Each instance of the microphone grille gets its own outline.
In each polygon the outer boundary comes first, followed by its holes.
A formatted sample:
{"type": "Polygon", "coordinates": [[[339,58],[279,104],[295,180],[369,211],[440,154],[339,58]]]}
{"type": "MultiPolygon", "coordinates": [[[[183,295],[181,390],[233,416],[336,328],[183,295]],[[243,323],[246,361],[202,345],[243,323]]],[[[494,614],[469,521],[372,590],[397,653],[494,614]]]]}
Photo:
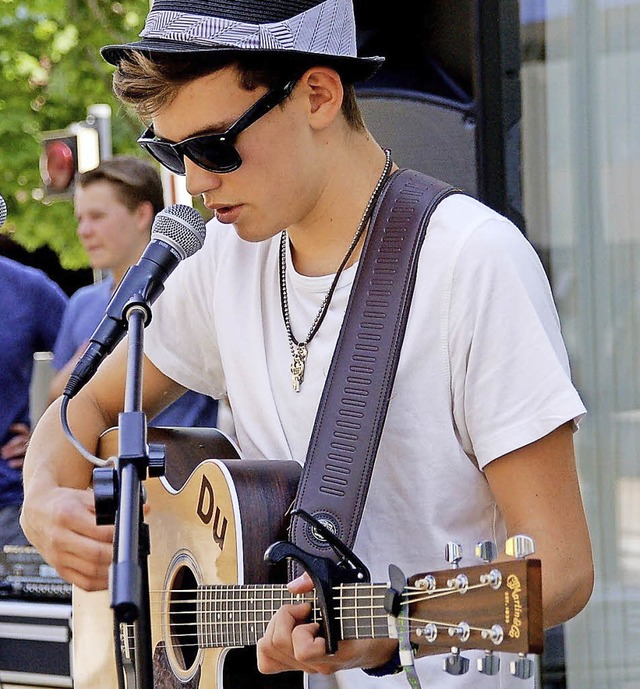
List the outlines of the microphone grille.
{"type": "Polygon", "coordinates": [[[194,208],[181,204],[175,204],[165,208],[156,215],[152,228],[152,238],[162,239],[169,242],[173,246],[186,258],[192,255],[203,247],[206,231],[205,223],[202,217],[194,208]]]}
{"type": "Polygon", "coordinates": [[[5,223],[7,216],[7,208],[6,203],[3,197],[0,194],[0,228],[5,223]]]}

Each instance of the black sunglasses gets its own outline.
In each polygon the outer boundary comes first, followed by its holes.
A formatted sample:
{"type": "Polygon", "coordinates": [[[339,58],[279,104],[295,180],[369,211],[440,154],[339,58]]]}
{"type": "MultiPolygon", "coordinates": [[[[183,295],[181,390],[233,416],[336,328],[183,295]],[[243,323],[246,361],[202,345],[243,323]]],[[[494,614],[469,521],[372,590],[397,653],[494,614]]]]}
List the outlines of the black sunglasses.
{"type": "Polygon", "coordinates": [[[225,132],[214,134],[204,134],[193,136],[176,143],[169,142],[155,136],[152,126],[148,128],[138,140],[140,146],[165,167],[178,175],[185,175],[184,155],[204,170],[216,173],[232,172],[240,167],[242,160],[234,145],[239,134],[285,100],[293,90],[298,80],[297,78],[279,87],[274,87],[265,94],[244,113],[225,132]]]}

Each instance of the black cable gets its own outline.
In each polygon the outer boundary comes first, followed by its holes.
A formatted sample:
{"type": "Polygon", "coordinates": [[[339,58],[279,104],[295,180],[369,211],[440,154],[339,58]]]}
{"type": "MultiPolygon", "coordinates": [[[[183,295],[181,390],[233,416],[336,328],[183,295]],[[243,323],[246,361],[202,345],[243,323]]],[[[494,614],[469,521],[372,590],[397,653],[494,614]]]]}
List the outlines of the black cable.
{"type": "Polygon", "coordinates": [[[83,457],[96,466],[103,467],[111,464],[111,460],[104,460],[94,455],[87,450],[74,435],[70,428],[68,420],[68,406],[71,399],[68,395],[63,395],[60,413],[61,422],[64,432],[68,439],[83,457]]]}

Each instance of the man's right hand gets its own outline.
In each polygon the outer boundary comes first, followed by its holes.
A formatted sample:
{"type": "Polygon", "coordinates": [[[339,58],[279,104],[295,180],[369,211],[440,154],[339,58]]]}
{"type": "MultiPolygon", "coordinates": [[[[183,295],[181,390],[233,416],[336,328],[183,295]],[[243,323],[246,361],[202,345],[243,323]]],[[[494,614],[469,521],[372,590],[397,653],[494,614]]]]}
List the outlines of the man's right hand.
{"type": "MultiPolygon", "coordinates": [[[[107,589],[108,573],[113,554],[114,526],[96,526],[93,492],[86,488],[92,484],[93,464],[72,446],[60,423],[61,400],[57,400],[47,408],[33,431],[23,466],[24,499],[21,523],[28,539],[64,579],[88,591],[107,589]]],[[[123,341],[103,362],[96,374],[70,403],[67,410],[69,426],[77,441],[91,452],[97,452],[101,433],[117,424],[125,393],[128,364],[128,343],[123,341]]],[[[185,390],[159,371],[148,359],[143,358],[144,387],[142,407],[150,419],[185,390]]]]}
{"type": "Polygon", "coordinates": [[[57,487],[51,489],[45,497],[41,495],[36,499],[25,498],[21,519],[21,525],[27,537],[49,564],[54,567],[60,576],[67,581],[89,591],[106,589],[108,585],[108,569],[112,560],[114,526],[96,526],[94,495],[92,490],[57,487]]]}

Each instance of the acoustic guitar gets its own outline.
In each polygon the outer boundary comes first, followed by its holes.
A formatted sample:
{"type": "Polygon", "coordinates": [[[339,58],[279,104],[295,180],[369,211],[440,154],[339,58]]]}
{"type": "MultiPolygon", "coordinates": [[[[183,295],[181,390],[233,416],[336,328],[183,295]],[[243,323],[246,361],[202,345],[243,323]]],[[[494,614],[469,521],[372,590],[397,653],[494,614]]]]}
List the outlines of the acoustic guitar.
{"type": "MultiPolygon", "coordinates": [[[[154,689],[292,689],[304,686],[302,672],[291,672],[268,676],[258,673],[254,648],[274,612],[284,604],[301,601],[286,590],[286,570],[263,562],[263,553],[273,542],[286,538],[284,515],[294,499],[301,467],[293,461],[255,461],[239,459],[236,450],[221,432],[201,429],[149,429],[149,440],[166,444],[167,466],[165,477],[145,481],[149,508],[146,518],[150,529],[149,579],[154,689]]],[[[419,651],[433,653],[436,646],[445,654],[452,646],[518,654],[541,653],[543,641],[540,562],[532,558],[422,573],[410,577],[401,600],[408,605],[411,639],[419,651]]],[[[112,610],[108,591],[89,593],[73,587],[74,688],[79,689],[117,689],[112,610]]],[[[338,585],[334,589],[334,605],[342,639],[395,637],[394,620],[383,607],[387,583],[338,585]]],[[[118,635],[129,689],[140,689],[133,672],[135,653],[128,625],[121,625],[118,635]]],[[[116,453],[117,435],[112,429],[101,438],[100,453],[105,458],[116,453]]],[[[312,603],[314,620],[321,621],[314,592],[302,597],[312,603]]]]}

